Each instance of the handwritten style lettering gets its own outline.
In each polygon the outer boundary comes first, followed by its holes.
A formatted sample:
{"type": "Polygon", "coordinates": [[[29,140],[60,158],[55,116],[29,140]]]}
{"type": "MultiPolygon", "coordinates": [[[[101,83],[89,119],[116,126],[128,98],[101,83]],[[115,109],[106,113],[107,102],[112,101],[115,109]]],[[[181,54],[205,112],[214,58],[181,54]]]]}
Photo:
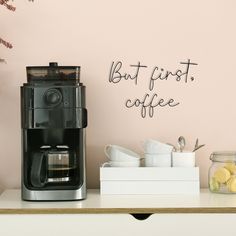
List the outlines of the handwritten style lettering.
{"type": "MultiPolygon", "coordinates": [[[[179,63],[185,67],[180,69],[179,68],[174,71],[169,70],[156,66],[154,68],[151,72],[151,76],[150,76],[147,84],[149,92],[150,91],[156,90],[155,83],[158,81],[163,81],[172,80],[178,83],[180,82],[187,83],[195,81],[194,77],[190,75],[190,68],[199,64],[193,62],[189,59],[185,62],[181,62],[179,63]]],[[[136,98],[130,99],[130,98],[126,100],[125,105],[128,109],[135,108],[140,108],[141,115],[142,119],[148,116],[152,118],[154,115],[155,108],[160,107],[160,108],[164,107],[168,107],[172,108],[179,105],[181,103],[172,98],[165,99],[158,96],[156,91],[151,94],[146,92],[142,99],[136,98]]],[[[123,63],[120,61],[116,61],[118,62],[113,61],[110,68],[109,75],[109,82],[115,84],[119,83],[122,81],[134,81],[134,85],[138,85],[138,81],[140,78],[140,70],[149,67],[144,65],[139,62],[133,65],[129,66],[135,69],[130,73],[123,72],[123,63]]]]}
{"type": "Polygon", "coordinates": [[[125,106],[128,108],[136,107],[140,107],[141,109],[141,114],[142,118],[145,118],[147,114],[147,110],[148,111],[149,117],[153,117],[154,113],[154,108],[158,106],[163,107],[167,106],[172,107],[174,107],[180,104],[179,102],[175,102],[175,100],[171,98],[167,100],[165,100],[162,98],[158,98],[158,96],[155,92],[153,95],[146,93],[143,99],[141,99],[141,100],[137,98],[132,101],[133,100],[129,99],[126,101],[125,106]]]}
{"type": "MultiPolygon", "coordinates": [[[[183,79],[186,84],[189,80],[189,72],[190,66],[197,65],[199,64],[195,63],[192,63],[189,58],[187,62],[180,62],[180,64],[182,64],[186,65],[185,71],[183,72],[182,70],[178,69],[174,72],[172,72],[168,70],[165,71],[163,68],[159,69],[159,67],[155,66],[152,72],[150,79],[149,85],[149,89],[151,92],[154,88],[154,85],[156,80],[168,80],[170,77],[171,76],[178,82],[179,82],[183,79]]],[[[194,79],[195,78],[191,76],[189,81],[193,81],[194,79]]]]}
{"type": "Polygon", "coordinates": [[[109,78],[109,82],[115,83],[119,83],[122,79],[127,80],[133,80],[135,81],[135,85],[137,85],[138,81],[138,77],[140,69],[141,68],[145,68],[148,66],[142,65],[140,63],[139,61],[137,65],[130,65],[130,67],[132,67],[136,68],[135,72],[133,76],[132,75],[127,73],[121,74],[120,69],[121,71],[122,66],[122,62],[120,61],[116,62],[116,64],[113,60],[110,70],[109,78]]]}

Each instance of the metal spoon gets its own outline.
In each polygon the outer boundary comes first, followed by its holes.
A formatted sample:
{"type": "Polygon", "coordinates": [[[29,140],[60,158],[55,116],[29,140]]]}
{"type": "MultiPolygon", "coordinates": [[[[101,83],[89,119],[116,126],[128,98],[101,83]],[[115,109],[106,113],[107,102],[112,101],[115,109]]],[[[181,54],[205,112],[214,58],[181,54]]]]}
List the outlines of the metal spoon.
{"type": "Polygon", "coordinates": [[[186,144],[185,139],[183,136],[180,136],[178,139],[178,143],[180,150],[180,152],[183,152],[184,148],[186,144]]]}

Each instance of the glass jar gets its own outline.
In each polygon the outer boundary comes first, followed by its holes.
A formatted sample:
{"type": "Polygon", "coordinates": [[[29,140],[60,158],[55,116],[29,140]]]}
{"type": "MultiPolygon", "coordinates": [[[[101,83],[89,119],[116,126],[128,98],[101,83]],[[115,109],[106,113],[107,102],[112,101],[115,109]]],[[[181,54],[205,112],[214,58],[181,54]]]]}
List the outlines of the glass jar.
{"type": "Polygon", "coordinates": [[[223,151],[219,152],[213,152],[210,157],[212,164],[209,170],[208,181],[208,185],[211,192],[218,193],[236,193],[236,152],[228,151],[223,151]]]}

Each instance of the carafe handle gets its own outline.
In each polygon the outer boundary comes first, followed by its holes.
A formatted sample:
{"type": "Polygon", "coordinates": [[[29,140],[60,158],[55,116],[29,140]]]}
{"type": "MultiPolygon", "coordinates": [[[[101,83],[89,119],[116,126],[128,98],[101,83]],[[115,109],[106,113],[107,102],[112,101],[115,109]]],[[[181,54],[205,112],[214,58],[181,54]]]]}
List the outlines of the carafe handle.
{"type": "Polygon", "coordinates": [[[45,171],[42,167],[45,156],[43,152],[37,152],[33,154],[32,159],[31,176],[31,182],[34,187],[40,187],[38,188],[44,187],[47,181],[46,170],[45,171]]]}

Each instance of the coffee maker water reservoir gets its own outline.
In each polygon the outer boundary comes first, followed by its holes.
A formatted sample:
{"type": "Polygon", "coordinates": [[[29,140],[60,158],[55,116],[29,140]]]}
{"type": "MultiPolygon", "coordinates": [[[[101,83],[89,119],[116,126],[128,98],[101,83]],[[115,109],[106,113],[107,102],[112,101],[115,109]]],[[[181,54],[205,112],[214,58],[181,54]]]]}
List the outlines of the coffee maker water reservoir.
{"type": "Polygon", "coordinates": [[[40,66],[27,67],[27,82],[21,88],[21,108],[22,142],[22,200],[41,201],[72,200],[80,200],[86,198],[85,158],[85,129],[87,125],[87,111],[85,107],[85,86],[79,81],[80,71],[80,66],[58,66],[57,63],[50,63],[49,66],[38,67],[40,66]]]}

